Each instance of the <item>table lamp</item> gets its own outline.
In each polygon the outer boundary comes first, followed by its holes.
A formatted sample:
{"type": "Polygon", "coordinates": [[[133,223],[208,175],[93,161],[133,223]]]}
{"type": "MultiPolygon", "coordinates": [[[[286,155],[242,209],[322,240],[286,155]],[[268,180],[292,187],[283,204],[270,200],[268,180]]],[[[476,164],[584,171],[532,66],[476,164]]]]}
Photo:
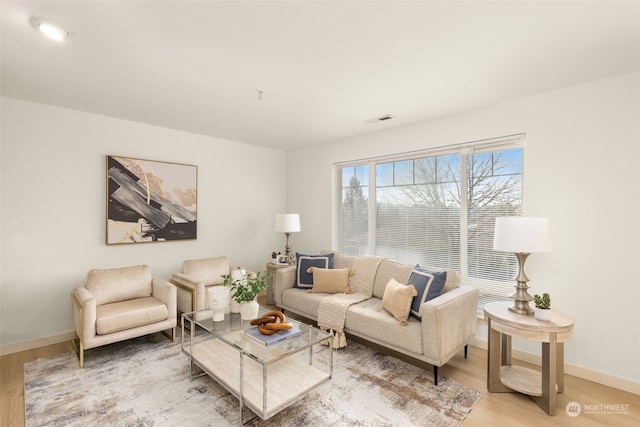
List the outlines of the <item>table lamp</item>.
{"type": "Polygon", "coordinates": [[[516,280],[516,292],[509,297],[514,299],[514,305],[508,310],[517,313],[531,316],[534,312],[529,303],[534,298],[527,293],[528,286],[528,278],[525,273],[525,261],[531,253],[552,252],[549,222],[548,218],[536,217],[521,217],[497,217],[495,223],[493,249],[498,251],[515,253],[519,266],[519,271],[516,280]]]}
{"type": "Polygon", "coordinates": [[[284,232],[286,237],[285,255],[286,255],[289,265],[293,265],[297,262],[295,256],[291,250],[290,239],[290,233],[295,232],[299,232],[301,231],[299,214],[276,214],[275,229],[276,232],[284,232]]]}

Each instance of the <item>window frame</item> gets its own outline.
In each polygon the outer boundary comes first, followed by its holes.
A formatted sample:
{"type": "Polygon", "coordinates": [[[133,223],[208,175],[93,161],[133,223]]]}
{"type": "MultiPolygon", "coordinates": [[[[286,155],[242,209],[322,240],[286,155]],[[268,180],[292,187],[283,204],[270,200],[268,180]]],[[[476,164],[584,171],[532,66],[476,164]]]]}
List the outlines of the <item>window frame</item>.
{"type": "MultiPolygon", "coordinates": [[[[460,155],[460,194],[468,194],[468,156],[490,152],[515,149],[522,149],[520,176],[520,205],[519,214],[523,215],[525,211],[525,179],[526,134],[522,133],[507,136],[421,150],[344,162],[334,163],[334,175],[338,184],[333,186],[333,190],[336,195],[335,200],[333,236],[333,246],[343,253],[344,249],[340,237],[343,231],[342,216],[343,187],[342,176],[343,168],[354,167],[368,165],[367,201],[368,205],[368,224],[373,226],[368,226],[368,247],[367,254],[371,255],[376,254],[376,208],[377,204],[376,195],[377,191],[376,170],[378,165],[393,162],[400,162],[428,157],[456,154],[460,155]]],[[[468,203],[468,197],[460,197],[460,266],[459,273],[463,283],[476,286],[473,282],[478,279],[469,277],[469,241],[468,228],[470,214],[468,203]]],[[[479,301],[478,313],[482,313],[482,305],[489,300],[499,299],[498,295],[492,294],[479,301]]],[[[511,284],[513,277],[505,278],[505,283],[511,284]]],[[[506,293],[502,299],[508,299],[506,293]]],[[[392,176],[396,173],[394,169],[392,176]]]]}

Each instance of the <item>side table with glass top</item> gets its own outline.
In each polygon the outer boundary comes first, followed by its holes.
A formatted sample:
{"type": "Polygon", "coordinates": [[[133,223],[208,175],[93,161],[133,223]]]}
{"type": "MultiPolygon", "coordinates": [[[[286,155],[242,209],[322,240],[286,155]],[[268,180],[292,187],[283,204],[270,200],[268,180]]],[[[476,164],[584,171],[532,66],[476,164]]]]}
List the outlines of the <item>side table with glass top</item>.
{"type": "Polygon", "coordinates": [[[549,415],[556,415],[557,392],[564,392],[564,342],[571,337],[574,323],[571,317],[552,309],[549,321],[541,321],[530,315],[517,314],[508,309],[514,302],[494,302],[484,305],[484,316],[488,326],[488,353],[487,386],[489,392],[520,392],[528,395],[549,415]],[[511,366],[511,337],[516,337],[542,343],[542,372],[518,366],[511,366]]]}
{"type": "MultiPolygon", "coordinates": [[[[190,357],[191,377],[195,377],[194,366],[198,367],[236,397],[239,401],[239,424],[243,424],[243,407],[247,407],[262,419],[266,420],[306,395],[309,391],[331,379],[333,371],[333,353],[330,341],[328,346],[320,345],[331,335],[312,326],[288,319],[296,327],[300,329],[301,334],[268,346],[246,334],[245,330],[251,326],[249,321],[241,320],[239,314],[231,313],[225,315],[224,321],[214,322],[211,317],[200,319],[196,312],[182,314],[182,350],[190,357]],[[187,322],[189,330],[185,331],[187,322]]],[[[259,316],[264,315],[268,311],[261,307],[259,316]]]]}

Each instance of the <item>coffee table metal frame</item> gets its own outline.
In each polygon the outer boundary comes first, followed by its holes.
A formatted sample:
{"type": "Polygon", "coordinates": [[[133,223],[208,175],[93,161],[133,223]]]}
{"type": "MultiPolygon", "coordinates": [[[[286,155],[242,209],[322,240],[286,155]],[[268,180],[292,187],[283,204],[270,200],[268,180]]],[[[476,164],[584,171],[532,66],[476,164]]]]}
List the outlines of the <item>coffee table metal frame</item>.
{"type": "MultiPolygon", "coordinates": [[[[269,418],[292,404],[304,396],[312,389],[331,379],[333,372],[333,349],[331,345],[330,334],[312,326],[291,320],[302,332],[300,336],[284,340],[270,346],[265,346],[243,332],[251,325],[248,321],[241,320],[238,313],[225,314],[225,321],[213,322],[211,317],[203,318],[196,312],[182,313],[181,340],[182,350],[189,355],[191,379],[207,374],[239,400],[239,421],[241,426],[243,421],[243,407],[246,406],[264,420],[269,418]],[[328,372],[315,366],[313,348],[326,340],[329,342],[329,353],[328,372]],[[308,359],[302,362],[300,355],[304,350],[308,350],[308,359]],[[199,375],[194,375],[194,364],[204,372],[199,375]],[[262,388],[253,385],[261,375],[262,388]],[[205,332],[198,337],[196,332],[199,328],[205,332]],[[188,322],[189,327],[185,334],[185,326],[188,322]],[[273,378],[269,381],[270,372],[273,378]]],[[[268,310],[261,307],[260,316],[268,310]]]]}

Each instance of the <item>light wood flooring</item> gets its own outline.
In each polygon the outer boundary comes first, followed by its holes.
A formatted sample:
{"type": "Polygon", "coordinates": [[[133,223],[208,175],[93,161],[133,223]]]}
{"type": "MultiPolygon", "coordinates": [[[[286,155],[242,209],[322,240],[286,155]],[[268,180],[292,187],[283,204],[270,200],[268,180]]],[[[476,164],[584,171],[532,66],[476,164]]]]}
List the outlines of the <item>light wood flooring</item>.
{"type": "MultiPolygon", "coordinates": [[[[526,396],[515,393],[489,393],[486,389],[486,375],[487,355],[485,350],[470,346],[467,360],[460,353],[447,364],[439,369],[439,376],[447,376],[467,386],[483,392],[483,396],[462,424],[463,427],[488,426],[577,426],[581,427],[598,426],[608,427],[621,426],[640,426],[640,396],[615,389],[569,375],[565,375],[565,392],[558,395],[557,415],[552,417],[548,415],[526,396]],[[598,413],[584,414],[584,405],[615,405],[629,405],[626,413],[616,414],[598,413]],[[569,402],[577,402],[583,406],[583,413],[575,417],[570,417],[564,409],[569,402]]],[[[0,357],[0,382],[1,388],[0,411],[0,427],[19,427],[25,425],[24,413],[23,365],[27,362],[40,358],[73,351],[70,343],[62,343],[0,357]]],[[[527,364],[514,361],[514,364],[536,368],[527,364]]],[[[430,365],[424,364],[425,369],[431,370],[430,365]]],[[[91,357],[88,350],[86,357],[91,357]]]]}

